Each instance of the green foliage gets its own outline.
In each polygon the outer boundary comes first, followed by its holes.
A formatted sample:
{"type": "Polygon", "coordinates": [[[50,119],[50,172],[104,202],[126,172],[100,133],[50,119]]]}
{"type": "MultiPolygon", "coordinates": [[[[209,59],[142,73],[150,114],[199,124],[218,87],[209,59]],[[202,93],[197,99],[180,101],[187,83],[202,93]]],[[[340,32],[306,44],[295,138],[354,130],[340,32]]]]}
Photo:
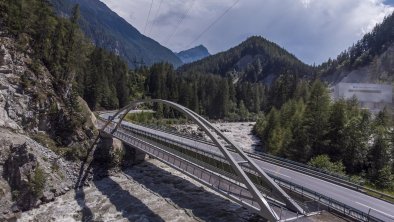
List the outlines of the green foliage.
{"type": "Polygon", "coordinates": [[[35,169],[33,174],[30,179],[30,184],[29,182],[30,189],[35,197],[40,197],[42,194],[45,187],[46,180],[46,176],[44,170],[40,167],[38,165],[35,169]]]}
{"type": "Polygon", "coordinates": [[[139,112],[137,113],[130,113],[126,115],[125,120],[132,122],[141,123],[149,123],[154,119],[155,115],[155,113],[151,112],[139,112]]]}
{"type": "Polygon", "coordinates": [[[330,111],[330,99],[327,87],[323,83],[319,81],[315,81],[311,87],[311,91],[309,99],[306,106],[304,123],[305,123],[306,132],[311,149],[310,156],[314,155],[318,155],[323,153],[322,148],[328,145],[327,137],[326,139],[325,136],[327,134],[329,113],[330,111]]]}
{"type": "Polygon", "coordinates": [[[60,151],[55,141],[51,139],[48,135],[48,134],[41,132],[36,132],[38,133],[30,134],[30,138],[31,138],[43,146],[48,148],[57,154],[60,154],[60,151]]]}
{"type": "Polygon", "coordinates": [[[391,167],[387,165],[385,166],[377,172],[376,178],[374,182],[377,187],[381,189],[388,189],[392,190],[394,187],[394,176],[391,168],[389,168],[391,167]]]}
{"type": "Polygon", "coordinates": [[[338,174],[344,175],[345,173],[345,168],[341,161],[335,162],[331,162],[330,158],[326,155],[318,155],[310,160],[308,163],[308,165],[325,170],[325,171],[338,174]]]}
{"type": "Polygon", "coordinates": [[[86,153],[87,151],[81,147],[77,146],[72,146],[74,147],[66,147],[62,148],[62,155],[66,160],[73,161],[77,161],[82,160],[86,157],[86,153]]]}
{"type": "Polygon", "coordinates": [[[132,98],[131,94],[136,94],[132,89],[139,91],[142,86],[138,86],[145,80],[140,77],[135,77],[135,75],[143,75],[129,72],[126,63],[122,61],[119,57],[107,52],[103,49],[95,48],[88,57],[84,72],[77,77],[78,87],[80,94],[87,102],[91,109],[96,110],[101,108],[110,109],[114,109],[125,106],[128,101],[132,98]]]}
{"type": "Polygon", "coordinates": [[[335,60],[330,59],[326,62],[317,67],[321,75],[326,76],[338,71],[347,70],[353,70],[363,66],[367,64],[372,61],[375,57],[379,55],[387,49],[390,45],[394,43],[394,33],[392,29],[394,26],[394,13],[385,18],[383,22],[375,27],[371,32],[366,34],[363,38],[347,50],[338,55],[338,56],[335,60]]]}
{"type": "Polygon", "coordinates": [[[290,99],[278,109],[272,108],[270,112],[257,120],[254,131],[262,140],[264,148],[269,153],[305,163],[312,159],[312,163],[318,167],[337,172],[345,172],[352,175],[358,175],[368,179],[377,187],[388,187],[392,182],[392,175],[394,171],[394,148],[392,120],[385,109],[373,119],[368,111],[360,109],[356,99],[331,102],[325,85],[318,81],[309,86],[302,83],[306,94],[295,94],[298,99],[290,99]],[[382,178],[391,179],[386,184],[382,178]]]}
{"type": "Polygon", "coordinates": [[[313,73],[312,67],[309,66],[303,63],[294,56],[274,43],[267,40],[261,37],[254,36],[249,38],[239,45],[225,52],[219,53],[196,62],[180,67],[180,71],[190,74],[213,74],[225,77],[233,77],[240,78],[241,81],[254,82],[259,82],[264,80],[268,75],[273,74],[275,78],[282,74],[287,74],[290,69],[292,75],[299,76],[309,75],[313,73]]]}
{"type": "Polygon", "coordinates": [[[75,4],[78,3],[80,12],[78,23],[86,36],[97,46],[120,56],[127,62],[130,67],[136,68],[142,66],[142,64],[151,65],[160,61],[168,61],[175,65],[180,65],[181,62],[177,56],[170,50],[157,43],[157,42],[143,35],[136,29],[126,21],[108,8],[105,4],[100,1],[59,0],[48,0],[54,7],[58,14],[67,17],[73,18],[75,13],[75,4]]]}
{"type": "Polygon", "coordinates": [[[130,122],[137,123],[148,124],[161,126],[164,125],[183,124],[187,123],[187,120],[182,116],[175,116],[173,113],[169,116],[164,116],[163,113],[168,113],[168,111],[166,111],[162,113],[160,118],[158,118],[157,112],[148,112],[130,113],[126,115],[125,120],[130,122]],[[176,118],[173,117],[178,117],[176,118]]]}
{"type": "MultiPolygon", "coordinates": [[[[77,98],[78,94],[84,98],[92,109],[98,109],[102,108],[111,109],[122,107],[132,98],[141,97],[144,79],[136,73],[129,71],[126,63],[117,56],[95,47],[83,35],[78,26],[81,15],[79,4],[70,8],[70,19],[60,18],[55,15],[47,0],[6,0],[0,11],[8,32],[16,37],[21,45],[29,45],[33,47],[31,70],[37,74],[41,73],[40,67],[46,66],[55,79],[54,86],[56,91],[63,96],[69,112],[74,120],[69,122],[71,130],[80,125],[82,121],[78,120],[78,105],[77,98]]],[[[24,89],[29,89],[30,81],[22,75],[22,82],[24,89]]]]}
{"type": "Polygon", "coordinates": [[[234,120],[247,120],[253,118],[253,114],[257,114],[261,112],[267,102],[265,98],[265,88],[262,84],[256,83],[241,82],[234,84],[232,78],[224,78],[216,75],[198,74],[185,75],[184,73],[176,73],[171,65],[162,63],[154,65],[147,70],[147,76],[145,84],[145,88],[146,94],[153,98],[170,100],[181,104],[193,110],[210,118],[234,120]]]}

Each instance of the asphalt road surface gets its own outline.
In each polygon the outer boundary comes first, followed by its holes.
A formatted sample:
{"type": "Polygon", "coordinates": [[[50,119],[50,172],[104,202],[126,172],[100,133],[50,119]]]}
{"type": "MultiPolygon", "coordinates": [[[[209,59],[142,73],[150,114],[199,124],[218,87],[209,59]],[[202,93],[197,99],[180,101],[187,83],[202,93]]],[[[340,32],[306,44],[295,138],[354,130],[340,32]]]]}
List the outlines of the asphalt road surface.
{"type": "MultiPolygon", "coordinates": [[[[270,163],[257,159],[253,160],[267,173],[272,174],[284,180],[286,180],[303,187],[307,188],[325,196],[347,205],[384,221],[394,221],[394,205],[384,201],[359,192],[304,174],[270,163]]],[[[212,153],[221,154],[217,147],[204,143],[198,142],[194,140],[181,137],[180,136],[164,132],[125,122],[121,125],[147,132],[162,137],[193,147],[212,153]]],[[[111,113],[110,113],[100,115],[107,120],[111,113]]],[[[237,160],[239,158],[235,156],[237,160]]]]}

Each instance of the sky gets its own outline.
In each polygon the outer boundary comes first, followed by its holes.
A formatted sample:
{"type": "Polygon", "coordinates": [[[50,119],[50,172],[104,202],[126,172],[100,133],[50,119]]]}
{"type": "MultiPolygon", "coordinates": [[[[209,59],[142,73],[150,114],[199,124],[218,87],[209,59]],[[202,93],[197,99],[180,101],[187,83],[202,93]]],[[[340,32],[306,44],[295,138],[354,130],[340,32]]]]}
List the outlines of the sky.
{"type": "Polygon", "coordinates": [[[366,33],[372,30],[374,26],[394,11],[394,0],[100,0],[136,28],[143,34],[152,38],[175,52],[181,51],[201,44],[207,47],[211,54],[226,50],[239,44],[250,36],[257,35],[276,43],[296,56],[305,63],[318,65],[330,58],[334,58],[341,52],[359,40],[366,33]]]}

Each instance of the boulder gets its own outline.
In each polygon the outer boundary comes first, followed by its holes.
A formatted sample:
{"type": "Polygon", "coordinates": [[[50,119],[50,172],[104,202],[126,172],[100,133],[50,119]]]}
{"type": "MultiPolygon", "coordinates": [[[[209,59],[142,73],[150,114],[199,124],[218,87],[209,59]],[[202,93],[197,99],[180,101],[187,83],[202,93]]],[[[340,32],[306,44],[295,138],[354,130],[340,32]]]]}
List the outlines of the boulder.
{"type": "Polygon", "coordinates": [[[41,199],[42,202],[46,203],[54,200],[55,197],[53,192],[50,192],[47,191],[43,192],[43,195],[41,199]]]}

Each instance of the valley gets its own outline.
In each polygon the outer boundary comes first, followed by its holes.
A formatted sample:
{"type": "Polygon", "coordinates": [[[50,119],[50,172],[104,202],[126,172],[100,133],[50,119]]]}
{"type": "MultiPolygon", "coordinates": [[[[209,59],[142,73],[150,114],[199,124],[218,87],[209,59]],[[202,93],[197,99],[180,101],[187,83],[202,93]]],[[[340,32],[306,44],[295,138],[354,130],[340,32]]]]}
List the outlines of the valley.
{"type": "MultiPolygon", "coordinates": [[[[375,18],[378,23],[359,34],[353,45],[318,65],[305,63],[305,53],[294,54],[283,46],[300,41],[294,31],[294,42],[287,36],[280,38],[266,37],[256,31],[229,36],[233,27],[223,26],[229,13],[234,12],[234,19],[241,11],[242,17],[258,16],[242,10],[251,2],[236,1],[230,5],[220,3],[207,10],[207,2],[193,1],[176,8],[173,2],[147,2],[147,18],[140,19],[142,2],[126,2],[131,8],[112,8],[113,4],[96,0],[0,0],[0,221],[274,221],[394,221],[394,150],[394,110],[393,101],[394,71],[394,6],[384,1],[367,3],[377,7],[384,7],[385,11],[375,18]],[[173,43],[167,45],[160,37],[169,33],[164,32],[154,40],[146,30],[164,30],[159,27],[175,26],[167,31],[177,40],[193,40],[186,49],[175,52],[173,43]],[[188,25],[205,12],[207,16],[216,13],[209,24],[188,25]],[[235,38],[238,42],[219,52],[218,37],[223,43],[235,38]],[[130,18],[114,11],[130,10],[130,18]],[[221,30],[220,36],[211,36],[221,30]]],[[[306,10],[324,3],[295,1],[291,7],[306,10]]],[[[324,13],[313,19],[324,21],[329,15],[324,13]]],[[[304,42],[316,43],[311,35],[304,42]]],[[[254,19],[241,26],[252,26],[254,19]]],[[[186,42],[178,42],[177,46],[187,46],[186,42]]]]}

